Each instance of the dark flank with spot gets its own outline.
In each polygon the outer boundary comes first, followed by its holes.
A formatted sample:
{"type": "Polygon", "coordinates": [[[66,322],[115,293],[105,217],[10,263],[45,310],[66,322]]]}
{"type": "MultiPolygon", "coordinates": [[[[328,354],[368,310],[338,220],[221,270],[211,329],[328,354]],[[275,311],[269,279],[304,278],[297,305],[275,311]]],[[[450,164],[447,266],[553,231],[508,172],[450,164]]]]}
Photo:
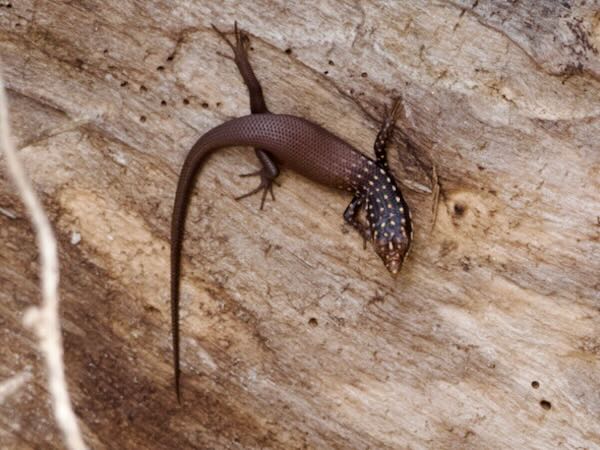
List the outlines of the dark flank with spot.
{"type": "Polygon", "coordinates": [[[409,209],[399,190],[391,173],[380,161],[376,162],[369,160],[350,174],[351,184],[356,196],[364,206],[367,224],[362,225],[356,220],[357,206],[353,208],[355,221],[350,221],[348,217],[346,218],[349,223],[358,228],[365,239],[372,241],[376,253],[380,256],[388,270],[394,275],[398,273],[409,250],[413,233],[409,209]]]}

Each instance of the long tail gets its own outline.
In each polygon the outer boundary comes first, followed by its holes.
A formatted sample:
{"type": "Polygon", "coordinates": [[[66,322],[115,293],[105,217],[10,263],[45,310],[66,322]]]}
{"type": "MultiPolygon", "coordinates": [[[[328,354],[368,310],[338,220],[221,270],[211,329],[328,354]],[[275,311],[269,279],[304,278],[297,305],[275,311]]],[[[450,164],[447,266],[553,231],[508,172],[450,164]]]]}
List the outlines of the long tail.
{"type": "Polygon", "coordinates": [[[284,117],[270,114],[256,114],[242,117],[226,122],[204,134],[195,144],[188,154],[182,168],[178,183],[172,217],[171,232],[171,305],[173,348],[174,381],[178,402],[180,402],[180,366],[179,309],[180,281],[181,255],[188,201],[194,182],[196,174],[203,165],[210,153],[221,148],[237,145],[258,146],[267,147],[271,149],[275,148],[281,143],[270,135],[268,131],[273,129],[273,123],[284,117]]]}
{"type": "Polygon", "coordinates": [[[230,120],[210,130],[197,141],[188,154],[182,168],[178,183],[172,217],[171,238],[171,298],[174,371],[177,398],[180,402],[180,376],[179,307],[181,252],[188,201],[196,174],[212,152],[221,148],[239,145],[264,149],[278,157],[293,156],[297,159],[300,152],[307,147],[314,146],[315,142],[323,146],[348,145],[316,125],[298,117],[266,113],[268,114],[253,114],[230,120]]]}
{"type": "Polygon", "coordinates": [[[174,383],[178,403],[181,403],[180,388],[180,347],[179,314],[180,277],[182,244],[188,205],[188,200],[194,183],[195,175],[213,149],[209,146],[203,145],[203,136],[192,148],[186,158],[179,178],[172,215],[171,232],[171,306],[173,350],[174,383]]]}

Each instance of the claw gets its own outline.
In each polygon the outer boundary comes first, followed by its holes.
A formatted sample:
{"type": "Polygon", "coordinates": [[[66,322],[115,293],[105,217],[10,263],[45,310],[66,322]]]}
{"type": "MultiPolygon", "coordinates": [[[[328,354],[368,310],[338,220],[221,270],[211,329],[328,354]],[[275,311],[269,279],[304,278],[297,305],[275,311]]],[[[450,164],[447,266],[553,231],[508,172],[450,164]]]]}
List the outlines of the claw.
{"type": "MultiPolygon", "coordinates": [[[[211,24],[211,26],[216,33],[229,45],[231,49],[235,52],[235,46],[230,42],[225,33],[217,28],[214,24],[211,24]]],[[[235,32],[237,36],[237,23],[236,21],[235,28],[235,32]]]]}
{"type": "Polygon", "coordinates": [[[392,106],[391,111],[386,103],[384,106],[384,122],[392,125],[399,119],[402,112],[402,97],[399,96],[395,98],[392,106]]]}
{"type": "Polygon", "coordinates": [[[217,55],[235,62],[235,58],[231,56],[226,54],[219,51],[216,52],[217,55]]]}
{"type": "Polygon", "coordinates": [[[244,174],[240,174],[239,177],[243,178],[246,177],[257,176],[261,176],[262,178],[263,171],[264,170],[260,169],[254,172],[244,174]]]}
{"type": "Polygon", "coordinates": [[[401,114],[402,110],[402,97],[398,96],[394,101],[394,103],[391,110],[389,114],[387,114],[387,106],[386,109],[386,115],[392,123],[395,123],[399,118],[401,114]]]}
{"type": "Polygon", "coordinates": [[[235,61],[243,55],[247,53],[247,46],[249,42],[249,38],[247,34],[242,30],[238,29],[237,20],[234,24],[234,28],[235,44],[229,40],[225,32],[220,30],[213,24],[210,25],[216,33],[223,39],[232,50],[234,54],[234,57],[229,57],[218,52],[217,52],[220,56],[224,56],[235,61]]]}
{"type": "Polygon", "coordinates": [[[363,249],[367,249],[367,242],[372,240],[372,236],[371,231],[369,225],[364,224],[362,227],[361,232],[363,239],[363,249]]]}
{"type": "Polygon", "coordinates": [[[259,176],[261,180],[259,186],[251,191],[244,194],[235,198],[236,201],[238,201],[251,196],[261,191],[263,191],[261,199],[260,210],[264,210],[263,209],[266,199],[267,194],[270,193],[272,200],[275,201],[275,198],[273,190],[273,184],[279,186],[281,185],[273,180],[262,168],[257,171],[245,174],[240,174],[239,177],[244,177],[259,176]]]}

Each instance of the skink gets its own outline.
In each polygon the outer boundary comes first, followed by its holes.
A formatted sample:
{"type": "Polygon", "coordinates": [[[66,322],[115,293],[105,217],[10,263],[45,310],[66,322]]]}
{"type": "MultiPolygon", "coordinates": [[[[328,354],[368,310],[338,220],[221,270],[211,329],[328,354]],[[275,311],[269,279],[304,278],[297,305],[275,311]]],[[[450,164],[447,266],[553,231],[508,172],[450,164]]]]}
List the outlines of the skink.
{"type": "Polygon", "coordinates": [[[356,229],[366,241],[371,241],[388,270],[395,275],[400,269],[411,244],[413,231],[408,207],[389,169],[385,147],[401,109],[401,101],[397,100],[381,126],[374,144],[375,159],[369,158],[335,135],[320,126],[302,118],[290,115],[271,114],[266,107],[260,84],[256,78],[248,59],[249,40],[246,34],[235,25],[235,43],[230,42],[224,33],[212,26],[233,50],[235,62],[249,91],[251,114],[228,121],[210,130],[195,143],[185,159],[178,182],[172,218],[171,239],[171,299],[176,399],[180,400],[179,289],[182,244],[187,207],[196,174],[212,152],[225,147],[236,146],[254,147],[263,168],[252,174],[261,177],[260,185],[254,190],[238,198],[243,198],[263,190],[261,210],[267,193],[272,191],[272,183],[279,173],[279,163],[321,184],[351,192],[354,197],[344,213],[344,220],[356,229]],[[365,210],[366,222],[360,219],[358,214],[361,207],[365,210]]]}

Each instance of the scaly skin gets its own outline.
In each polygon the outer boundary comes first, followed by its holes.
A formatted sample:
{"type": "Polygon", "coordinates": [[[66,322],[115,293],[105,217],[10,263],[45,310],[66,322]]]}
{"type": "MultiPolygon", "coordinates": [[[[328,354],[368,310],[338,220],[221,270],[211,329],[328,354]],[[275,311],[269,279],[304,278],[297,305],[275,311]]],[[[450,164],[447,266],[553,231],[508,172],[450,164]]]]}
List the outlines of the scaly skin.
{"type": "Polygon", "coordinates": [[[261,88],[253,72],[247,57],[248,37],[235,26],[236,45],[228,41],[223,33],[215,29],[234,51],[234,59],[249,90],[252,114],[228,121],[207,132],[194,145],[185,159],[178,182],[172,219],[171,240],[171,295],[175,385],[178,401],[180,400],[179,291],[182,242],[188,202],[196,175],[212,152],[225,147],[236,146],[254,147],[263,167],[255,174],[261,177],[261,184],[253,193],[263,189],[262,206],[267,191],[271,191],[273,181],[279,172],[276,161],[320,184],[352,192],[355,196],[343,215],[346,222],[356,228],[366,241],[372,241],[376,252],[393,275],[397,274],[409,249],[412,238],[412,228],[408,206],[402,196],[388,167],[385,146],[390,137],[401,107],[400,100],[396,101],[392,110],[383,122],[375,142],[376,160],[369,158],[338,137],[318,125],[299,117],[269,113],[264,102],[261,88]],[[357,216],[361,207],[365,207],[367,223],[362,223],[357,216]]]}

